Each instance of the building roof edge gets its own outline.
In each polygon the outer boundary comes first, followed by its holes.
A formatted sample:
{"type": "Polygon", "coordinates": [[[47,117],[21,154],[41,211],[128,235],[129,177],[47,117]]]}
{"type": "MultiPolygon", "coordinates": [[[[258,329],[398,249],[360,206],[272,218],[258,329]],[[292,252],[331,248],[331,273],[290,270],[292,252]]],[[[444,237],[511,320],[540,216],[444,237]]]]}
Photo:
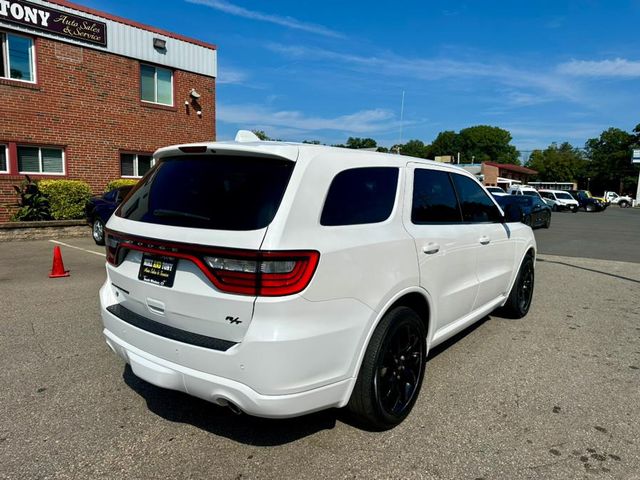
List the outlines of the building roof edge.
{"type": "Polygon", "coordinates": [[[47,3],[65,7],[107,19],[116,22],[145,30],[199,46],[212,50],[217,50],[217,46],[212,44],[154,27],[94,9],[65,0],[43,0],[47,3]]]}

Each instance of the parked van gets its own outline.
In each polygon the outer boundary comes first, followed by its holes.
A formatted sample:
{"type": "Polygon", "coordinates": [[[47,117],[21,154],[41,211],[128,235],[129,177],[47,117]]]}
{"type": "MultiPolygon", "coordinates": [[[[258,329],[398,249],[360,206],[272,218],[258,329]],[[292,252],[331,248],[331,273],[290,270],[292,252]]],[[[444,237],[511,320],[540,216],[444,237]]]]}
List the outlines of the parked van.
{"type": "Polygon", "coordinates": [[[291,417],[331,407],[347,407],[356,418],[371,428],[388,429],[401,422],[410,412],[421,388],[428,351],[501,306],[505,315],[519,318],[527,315],[532,299],[536,245],[531,228],[519,222],[521,212],[504,213],[493,198],[473,176],[455,166],[403,156],[303,144],[260,141],[249,132],[240,132],[236,141],[170,146],[154,153],[155,164],[112,215],[106,227],[107,278],[99,293],[106,343],[130,366],[135,375],[157,386],[180,391],[238,411],[265,417],[291,417]]]}
{"type": "Polygon", "coordinates": [[[579,203],[569,192],[560,190],[541,189],[538,192],[543,199],[549,199],[555,201],[556,210],[569,210],[576,214],[579,208],[579,203]]]}

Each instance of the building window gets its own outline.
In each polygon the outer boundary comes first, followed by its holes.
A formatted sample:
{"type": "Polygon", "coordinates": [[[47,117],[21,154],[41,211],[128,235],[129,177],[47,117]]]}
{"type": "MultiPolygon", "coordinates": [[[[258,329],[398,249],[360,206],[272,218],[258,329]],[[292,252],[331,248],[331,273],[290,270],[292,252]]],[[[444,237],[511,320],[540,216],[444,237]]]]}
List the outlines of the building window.
{"type": "Polygon", "coordinates": [[[35,82],[34,56],[33,51],[34,46],[32,39],[24,36],[0,32],[0,77],[29,82],[35,82]]]}
{"type": "Polygon", "coordinates": [[[23,146],[17,146],[18,162],[18,169],[20,173],[64,174],[64,154],[62,149],[58,148],[23,146]]]}
{"type": "Polygon", "coordinates": [[[172,71],[167,69],[141,64],[141,98],[143,101],[173,106],[173,75],[172,71]]]}
{"type": "Polygon", "coordinates": [[[7,146],[2,144],[0,144],[0,172],[3,173],[7,173],[8,171],[8,161],[7,146]]]}
{"type": "Polygon", "coordinates": [[[151,155],[126,153],[121,153],[120,157],[121,167],[121,176],[126,177],[134,177],[138,178],[143,176],[148,172],[155,162],[151,155]]]}

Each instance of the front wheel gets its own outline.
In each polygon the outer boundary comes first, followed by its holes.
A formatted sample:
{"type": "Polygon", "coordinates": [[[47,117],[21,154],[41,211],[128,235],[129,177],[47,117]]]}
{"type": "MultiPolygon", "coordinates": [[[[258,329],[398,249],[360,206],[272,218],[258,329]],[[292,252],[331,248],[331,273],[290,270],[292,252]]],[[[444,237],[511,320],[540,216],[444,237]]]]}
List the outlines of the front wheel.
{"type": "Polygon", "coordinates": [[[526,255],[519,270],[516,280],[512,288],[507,301],[502,309],[502,313],[509,318],[519,319],[527,315],[530,307],[533,294],[535,276],[534,275],[534,267],[532,255],[526,255]]]}
{"type": "Polygon", "coordinates": [[[99,218],[94,220],[92,227],[92,236],[94,240],[97,245],[105,245],[104,232],[104,222],[99,218]]]}
{"type": "Polygon", "coordinates": [[[622,201],[618,203],[621,208],[626,208],[630,207],[630,206],[629,202],[625,201],[622,201]]]}
{"type": "Polygon", "coordinates": [[[350,398],[347,408],[359,423],[375,430],[387,430],[401,423],[411,411],[416,401],[423,380],[426,364],[426,330],[423,322],[416,312],[408,307],[400,306],[389,311],[382,319],[372,335],[363,360],[354,389],[350,398]]]}

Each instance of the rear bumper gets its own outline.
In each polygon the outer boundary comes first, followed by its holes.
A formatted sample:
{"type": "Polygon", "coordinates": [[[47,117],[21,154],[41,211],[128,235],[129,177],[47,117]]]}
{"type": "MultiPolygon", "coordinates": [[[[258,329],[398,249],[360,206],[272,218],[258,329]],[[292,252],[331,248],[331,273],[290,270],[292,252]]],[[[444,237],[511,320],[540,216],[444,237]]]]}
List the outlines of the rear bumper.
{"type": "Polygon", "coordinates": [[[242,383],[219,376],[209,374],[174,363],[149,354],[127,343],[105,328],[104,333],[107,343],[111,349],[130,365],[133,372],[136,376],[158,387],[180,391],[224,407],[230,403],[236,405],[240,410],[252,415],[270,418],[285,418],[298,416],[327,408],[344,406],[347,395],[351,392],[352,380],[348,379],[304,392],[285,395],[262,395],[242,383]]]}
{"type": "Polygon", "coordinates": [[[251,323],[242,341],[225,349],[207,348],[152,331],[144,325],[132,323],[114,315],[117,300],[109,283],[105,283],[100,292],[101,312],[106,342],[124,361],[130,364],[135,375],[157,386],[180,391],[220,405],[234,404],[246,413],[262,417],[283,418],[296,416],[332,407],[341,407],[347,404],[357,373],[357,364],[374,312],[361,303],[349,298],[327,302],[310,302],[302,298],[290,298],[286,301],[270,300],[264,303],[257,302],[251,323]]]}

